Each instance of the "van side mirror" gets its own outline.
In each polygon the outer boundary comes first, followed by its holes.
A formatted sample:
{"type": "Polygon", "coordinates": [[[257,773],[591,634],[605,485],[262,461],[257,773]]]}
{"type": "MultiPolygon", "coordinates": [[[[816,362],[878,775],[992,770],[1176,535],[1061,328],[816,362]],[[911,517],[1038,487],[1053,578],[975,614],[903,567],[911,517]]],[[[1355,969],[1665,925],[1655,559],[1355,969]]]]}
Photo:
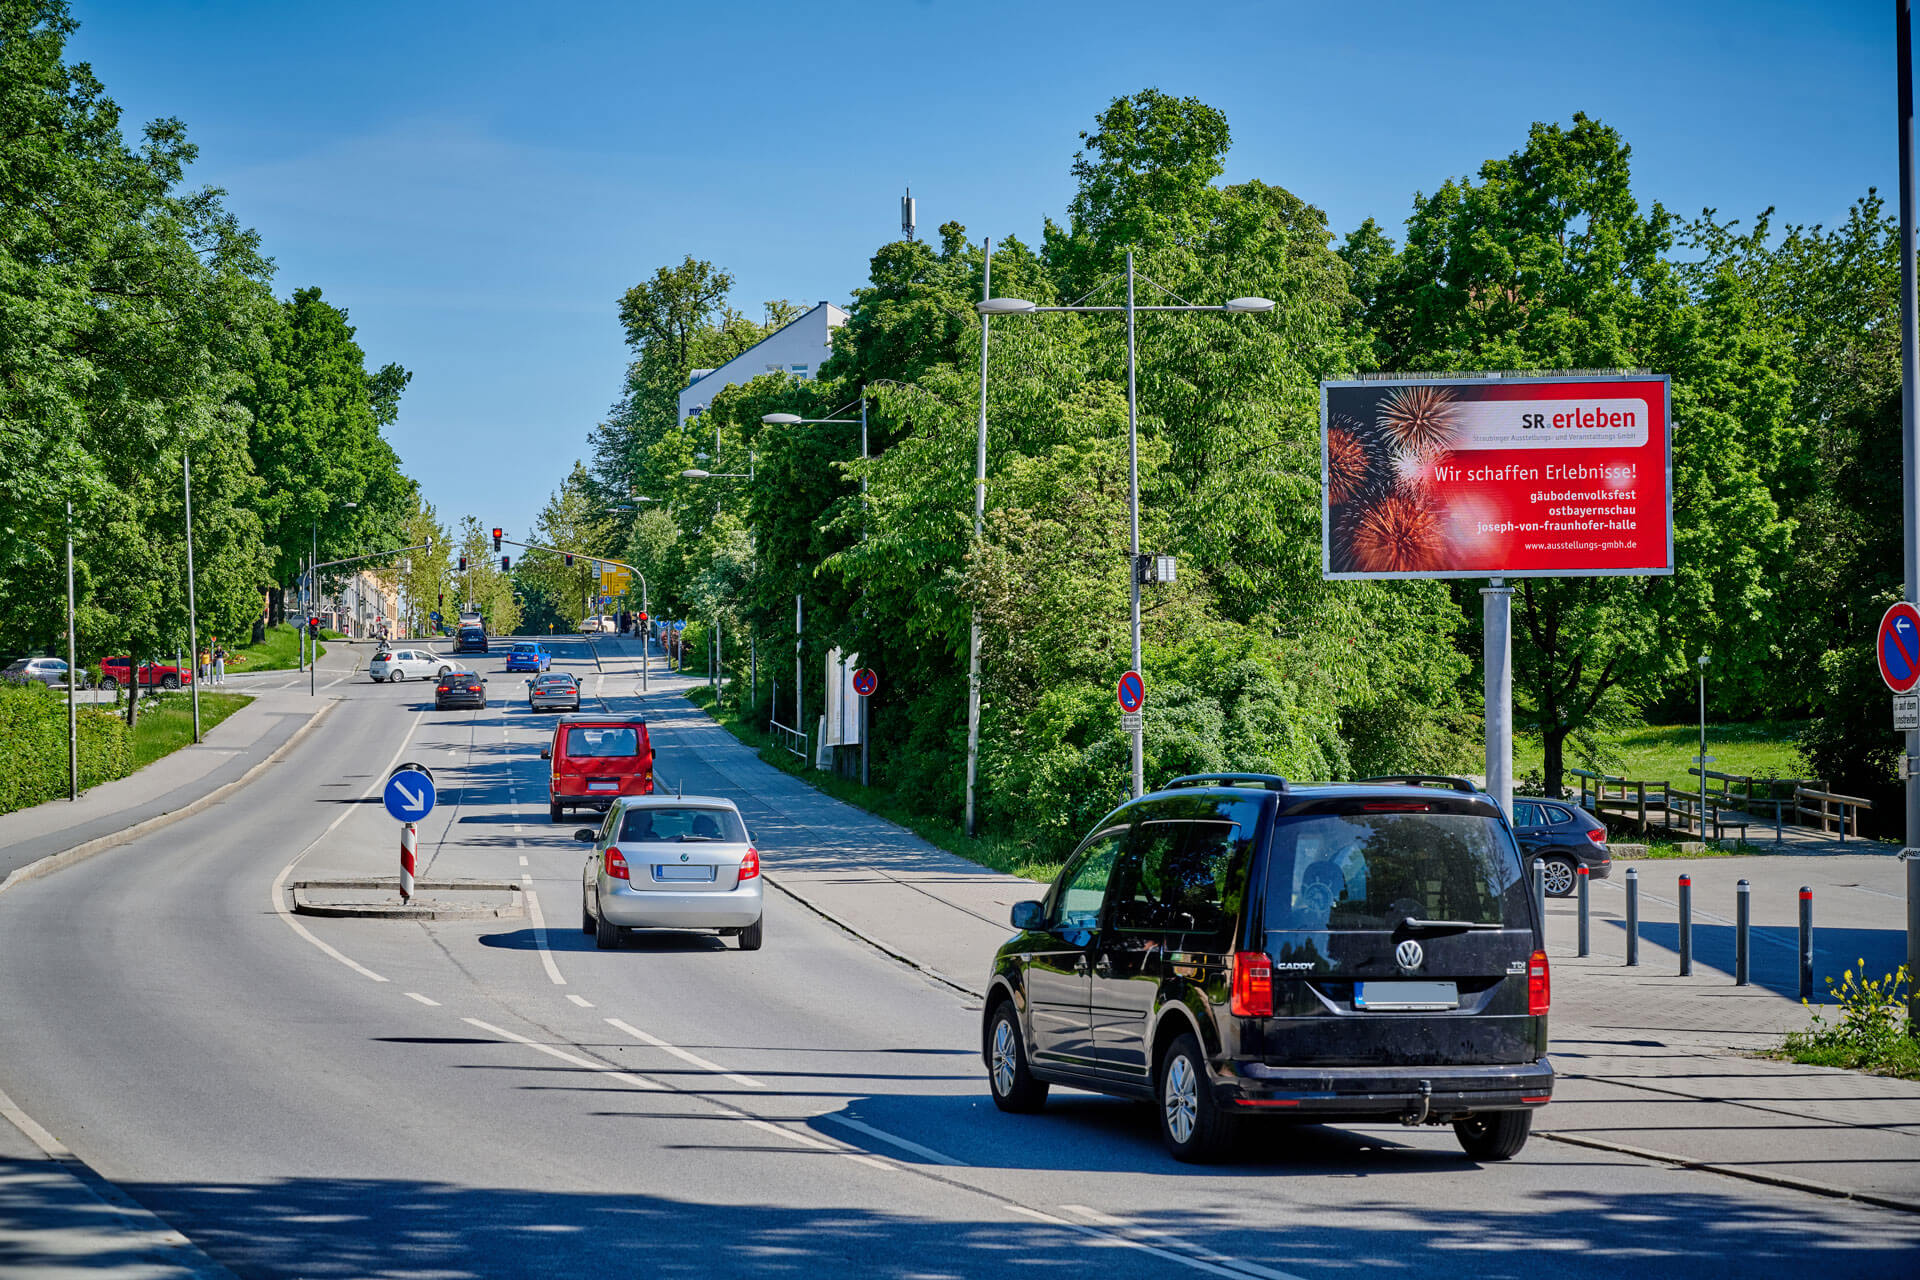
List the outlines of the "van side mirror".
{"type": "Polygon", "coordinates": [[[1029,900],[1015,903],[1011,909],[1011,923],[1014,928],[1025,930],[1040,929],[1043,919],[1043,905],[1040,901],[1029,900]]]}
{"type": "Polygon", "coordinates": [[[585,843],[594,843],[597,838],[597,830],[589,828],[579,828],[574,833],[574,837],[577,841],[585,843]]]}
{"type": "Polygon", "coordinates": [[[544,760],[552,760],[552,751],[550,747],[542,747],[540,754],[540,758],[544,760]]]}

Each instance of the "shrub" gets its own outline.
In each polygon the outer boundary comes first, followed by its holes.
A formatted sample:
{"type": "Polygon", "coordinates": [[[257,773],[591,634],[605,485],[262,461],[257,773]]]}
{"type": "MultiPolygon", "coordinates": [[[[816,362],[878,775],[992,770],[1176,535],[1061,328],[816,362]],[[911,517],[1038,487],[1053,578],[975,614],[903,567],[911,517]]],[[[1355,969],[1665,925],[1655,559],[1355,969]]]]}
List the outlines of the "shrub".
{"type": "Polygon", "coordinates": [[[1859,977],[1849,968],[1838,983],[1830,975],[1826,980],[1830,995],[1840,1007],[1839,1021],[1830,1024],[1818,1011],[1811,1012],[1808,1029],[1787,1034],[1780,1053],[1798,1061],[1911,1075],[1915,1066],[1914,1030],[1905,1012],[1903,991],[1912,977],[1905,965],[1877,980],[1867,980],[1862,957],[1859,977]]]}
{"type": "MultiPolygon", "coordinates": [[[[40,684],[0,687],[0,741],[8,746],[8,768],[0,773],[0,812],[8,812],[67,795],[67,711],[64,696],[40,684]]],[[[80,784],[83,789],[126,776],[132,769],[132,753],[127,727],[111,710],[83,706],[77,711],[80,784]]]]}

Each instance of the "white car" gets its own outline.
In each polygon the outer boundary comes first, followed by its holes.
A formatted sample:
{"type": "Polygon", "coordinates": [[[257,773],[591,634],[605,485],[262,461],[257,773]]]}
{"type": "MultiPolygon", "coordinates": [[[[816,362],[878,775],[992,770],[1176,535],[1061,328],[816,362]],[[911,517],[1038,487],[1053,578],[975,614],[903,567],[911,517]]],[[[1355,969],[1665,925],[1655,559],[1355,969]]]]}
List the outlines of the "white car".
{"type": "Polygon", "coordinates": [[[579,630],[583,634],[608,632],[614,630],[615,626],[614,620],[600,615],[594,615],[582,620],[579,630]]]}
{"type": "Polygon", "coordinates": [[[759,854],[734,803],[725,798],[698,796],[628,795],[615,800],[598,830],[582,827],[574,837],[594,846],[583,867],[582,928],[602,950],[617,947],[623,929],[711,929],[737,938],[740,950],[759,950],[762,944],[763,884],[759,854]]]}
{"type": "Polygon", "coordinates": [[[379,651],[369,664],[369,675],[374,682],[395,682],[405,679],[434,679],[454,669],[456,664],[428,649],[414,647],[379,651]]]}

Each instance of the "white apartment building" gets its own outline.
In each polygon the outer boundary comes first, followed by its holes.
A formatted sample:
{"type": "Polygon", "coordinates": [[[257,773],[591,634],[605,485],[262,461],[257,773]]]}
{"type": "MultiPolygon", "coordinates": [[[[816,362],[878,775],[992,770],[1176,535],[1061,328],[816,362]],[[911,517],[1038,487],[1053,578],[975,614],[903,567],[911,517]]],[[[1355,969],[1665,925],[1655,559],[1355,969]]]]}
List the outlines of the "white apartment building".
{"type": "Polygon", "coordinates": [[[690,384],[678,394],[678,410],[681,423],[702,411],[711,397],[727,386],[739,384],[766,373],[783,372],[796,379],[817,377],[820,367],[832,353],[831,330],[847,322],[845,311],[824,301],[718,368],[692,370],[690,384]]]}

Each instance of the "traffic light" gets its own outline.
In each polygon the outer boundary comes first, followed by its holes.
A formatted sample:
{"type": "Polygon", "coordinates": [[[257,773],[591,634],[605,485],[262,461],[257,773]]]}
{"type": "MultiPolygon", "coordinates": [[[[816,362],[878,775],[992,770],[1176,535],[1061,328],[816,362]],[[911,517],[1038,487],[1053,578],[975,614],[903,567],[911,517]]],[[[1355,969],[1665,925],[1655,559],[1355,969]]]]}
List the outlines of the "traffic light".
{"type": "Polygon", "coordinates": [[[320,618],[316,615],[309,617],[308,624],[310,632],[316,633],[320,630],[321,622],[320,618]]]}
{"type": "Polygon", "coordinates": [[[502,529],[495,526],[492,530],[492,537],[493,549],[496,553],[501,550],[502,536],[502,529]]]}
{"type": "Polygon", "coordinates": [[[467,571],[467,556],[461,555],[458,561],[458,568],[461,573],[467,571]]]}
{"type": "Polygon", "coordinates": [[[444,591],[438,594],[437,607],[444,607],[444,591]]]}
{"type": "Polygon", "coordinates": [[[565,553],[564,560],[566,567],[572,567],[574,563],[574,557],[572,553],[565,553]]]}
{"type": "Polygon", "coordinates": [[[646,611],[642,611],[637,614],[638,620],[643,623],[649,621],[649,615],[646,611]]]}
{"type": "Polygon", "coordinates": [[[500,560],[502,572],[510,571],[510,556],[503,555],[500,560]]]}

